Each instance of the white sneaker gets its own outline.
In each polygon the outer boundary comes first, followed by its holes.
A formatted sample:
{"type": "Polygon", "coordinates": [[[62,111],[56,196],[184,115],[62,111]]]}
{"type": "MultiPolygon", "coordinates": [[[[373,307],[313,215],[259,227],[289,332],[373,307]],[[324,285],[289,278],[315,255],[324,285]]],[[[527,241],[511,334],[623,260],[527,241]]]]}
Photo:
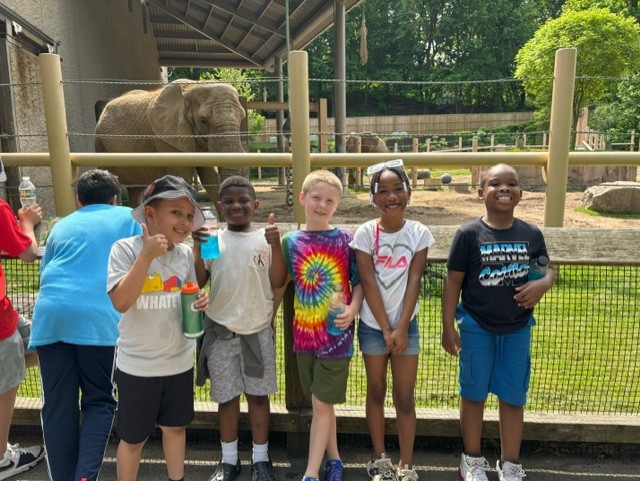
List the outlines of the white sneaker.
{"type": "Polygon", "coordinates": [[[459,476],[461,481],[489,481],[486,475],[486,471],[490,468],[489,464],[484,457],[474,457],[468,456],[463,453],[461,456],[461,461],[459,469],[459,476]]]}
{"type": "Polygon", "coordinates": [[[415,469],[406,467],[404,468],[398,468],[397,471],[397,477],[399,481],[418,481],[418,475],[415,469]]]}
{"type": "Polygon", "coordinates": [[[390,459],[383,453],[379,459],[372,458],[367,464],[367,471],[372,480],[373,481],[398,481],[397,472],[390,459]]]}
{"type": "Polygon", "coordinates": [[[19,445],[8,445],[3,457],[0,461],[0,480],[4,480],[8,478],[28,470],[33,467],[44,458],[45,452],[43,445],[32,446],[28,448],[20,448],[19,445]]]}
{"type": "Polygon", "coordinates": [[[519,481],[526,476],[525,472],[522,468],[522,464],[515,464],[508,461],[503,461],[502,466],[500,464],[500,460],[498,460],[496,464],[496,468],[498,475],[499,481],[519,481]]]}

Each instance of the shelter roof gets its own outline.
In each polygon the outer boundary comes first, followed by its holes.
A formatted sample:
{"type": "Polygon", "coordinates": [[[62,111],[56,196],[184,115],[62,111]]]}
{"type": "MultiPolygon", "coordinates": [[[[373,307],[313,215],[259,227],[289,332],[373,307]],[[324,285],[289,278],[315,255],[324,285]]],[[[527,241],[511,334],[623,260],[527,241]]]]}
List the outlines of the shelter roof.
{"type": "MultiPolygon", "coordinates": [[[[253,68],[273,70],[276,58],[282,57],[285,62],[287,50],[285,0],[144,0],[145,26],[150,26],[157,43],[160,66],[253,68]]],[[[289,23],[291,50],[301,49],[333,25],[334,0],[289,0],[289,23]]],[[[347,12],[365,0],[342,0],[347,12]]]]}

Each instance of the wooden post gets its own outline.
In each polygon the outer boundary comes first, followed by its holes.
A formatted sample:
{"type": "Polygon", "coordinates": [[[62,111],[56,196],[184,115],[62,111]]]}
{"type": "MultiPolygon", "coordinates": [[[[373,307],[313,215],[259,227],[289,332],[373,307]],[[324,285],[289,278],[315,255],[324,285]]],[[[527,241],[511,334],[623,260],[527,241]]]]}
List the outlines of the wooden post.
{"type": "Polygon", "coordinates": [[[550,137],[548,154],[547,177],[547,184],[545,200],[544,227],[563,227],[564,209],[565,205],[572,120],[572,104],[574,96],[574,91],[577,49],[573,48],[563,48],[556,51],[550,123],[550,137]]]}
{"type": "MultiPolygon", "coordinates": [[[[358,187],[363,185],[363,173],[362,168],[358,167],[355,170],[355,183],[358,187]]],[[[361,135],[358,135],[354,137],[355,139],[355,148],[354,153],[360,154],[362,150],[362,139],[361,135]]]]}
{"type": "MultiPolygon", "coordinates": [[[[411,169],[412,175],[411,179],[413,188],[416,188],[418,183],[417,172],[418,169],[417,166],[412,166],[411,169]]],[[[413,138],[412,141],[412,152],[416,153],[419,152],[419,143],[418,138],[413,138]]]]}
{"type": "MultiPolygon", "coordinates": [[[[306,51],[292,51],[289,55],[290,94],[291,142],[291,147],[293,163],[293,187],[294,199],[301,192],[304,179],[310,171],[309,117],[308,70],[308,56],[306,51]]],[[[299,224],[305,224],[305,214],[303,206],[298,202],[294,202],[294,221],[299,224]]]]}
{"type": "Polygon", "coordinates": [[[319,153],[328,153],[328,129],[327,114],[328,110],[326,98],[321,98],[318,102],[318,118],[319,140],[319,153]]]}
{"type": "Polygon", "coordinates": [[[42,82],[43,101],[49,151],[56,215],[62,217],[74,212],[76,207],[74,191],[72,185],[76,174],[76,170],[71,163],[67,128],[66,113],[60,61],[60,57],[55,54],[40,54],[39,60],[42,82]]]}

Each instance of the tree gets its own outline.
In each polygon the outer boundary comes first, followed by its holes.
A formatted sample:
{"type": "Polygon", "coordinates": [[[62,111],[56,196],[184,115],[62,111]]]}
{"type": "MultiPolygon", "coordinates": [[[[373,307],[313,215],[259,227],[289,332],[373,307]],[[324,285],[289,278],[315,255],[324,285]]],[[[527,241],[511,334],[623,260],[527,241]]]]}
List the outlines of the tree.
{"type": "Polygon", "coordinates": [[[539,113],[546,119],[549,115],[553,83],[549,80],[538,80],[553,77],[555,52],[561,48],[573,47],[577,49],[576,82],[572,109],[573,119],[577,121],[579,110],[608,95],[610,83],[607,78],[624,76],[640,68],[640,28],[633,18],[611,13],[608,9],[592,8],[580,11],[567,10],[559,18],[550,20],[544,24],[516,55],[516,77],[523,79],[526,92],[532,99],[539,113]]]}

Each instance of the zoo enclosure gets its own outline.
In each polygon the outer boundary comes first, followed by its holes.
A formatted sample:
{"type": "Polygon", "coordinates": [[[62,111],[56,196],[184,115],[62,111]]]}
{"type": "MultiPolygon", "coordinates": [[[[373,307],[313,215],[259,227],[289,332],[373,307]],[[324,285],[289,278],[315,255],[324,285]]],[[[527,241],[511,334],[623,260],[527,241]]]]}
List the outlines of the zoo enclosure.
{"type": "MultiPolygon", "coordinates": [[[[59,56],[50,54],[40,55],[42,84],[49,153],[3,153],[6,166],[51,166],[56,214],[63,215],[74,210],[75,204],[71,186],[78,166],[169,166],[179,163],[184,166],[236,166],[241,164],[256,167],[293,167],[293,190],[298,191],[306,174],[311,166],[338,167],[364,167],[372,163],[394,158],[398,154],[311,154],[309,150],[309,112],[306,52],[292,52],[290,58],[290,96],[292,153],[266,154],[170,153],[135,154],[105,154],[70,152],[66,120],[62,77],[59,56]]],[[[501,161],[517,166],[541,167],[548,178],[544,225],[549,226],[561,226],[563,222],[567,171],[569,166],[638,166],[640,157],[637,152],[569,152],[569,141],[571,130],[571,102],[575,77],[575,49],[562,49],[557,52],[548,150],[537,152],[461,152],[454,154],[443,152],[423,153],[419,152],[403,153],[405,164],[414,168],[487,166],[501,161]]],[[[294,212],[296,222],[301,223],[303,218],[302,208],[296,205],[294,212]]]]}

